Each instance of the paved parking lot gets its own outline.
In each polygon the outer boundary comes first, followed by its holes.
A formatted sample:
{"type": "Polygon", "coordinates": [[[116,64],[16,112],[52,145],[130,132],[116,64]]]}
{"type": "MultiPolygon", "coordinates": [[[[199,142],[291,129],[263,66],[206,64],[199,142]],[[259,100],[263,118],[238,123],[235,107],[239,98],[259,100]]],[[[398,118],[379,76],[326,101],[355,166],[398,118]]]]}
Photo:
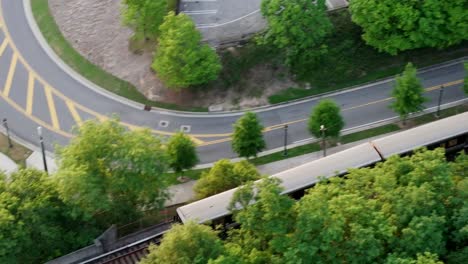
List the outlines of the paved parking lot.
{"type": "MultiPolygon", "coordinates": [[[[265,28],[266,22],[261,15],[260,10],[261,0],[181,0],[179,8],[180,12],[191,16],[197,26],[202,33],[205,40],[215,46],[230,42],[241,40],[247,38],[251,35],[265,28]]],[[[335,9],[345,7],[349,4],[347,0],[325,0],[329,9],[335,9]]]]}

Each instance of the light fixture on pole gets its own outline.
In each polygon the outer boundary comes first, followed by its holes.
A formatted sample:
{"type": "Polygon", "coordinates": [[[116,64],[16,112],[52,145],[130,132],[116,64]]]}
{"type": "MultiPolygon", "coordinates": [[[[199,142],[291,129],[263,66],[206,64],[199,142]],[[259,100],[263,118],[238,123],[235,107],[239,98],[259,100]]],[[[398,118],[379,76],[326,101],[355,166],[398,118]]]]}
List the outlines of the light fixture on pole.
{"type": "Polygon", "coordinates": [[[287,137],[288,129],[288,125],[285,125],[284,128],[284,147],[283,156],[287,156],[288,155],[287,148],[287,137]]]}
{"type": "Polygon", "coordinates": [[[322,136],[323,153],[324,158],[326,155],[326,149],[325,134],[326,129],[324,125],[322,125],[321,124],[320,129],[322,136]]]}
{"type": "Polygon", "coordinates": [[[44,142],[42,134],[42,127],[40,126],[38,127],[37,128],[37,132],[39,136],[41,148],[43,161],[44,167],[45,172],[48,173],[48,169],[47,164],[45,152],[44,142]]]}
{"type": "Polygon", "coordinates": [[[3,118],[3,123],[2,121],[4,128],[5,128],[8,141],[8,145],[10,149],[11,148],[13,147],[13,144],[12,144],[9,132],[9,126],[8,128],[7,118],[3,118]]]}

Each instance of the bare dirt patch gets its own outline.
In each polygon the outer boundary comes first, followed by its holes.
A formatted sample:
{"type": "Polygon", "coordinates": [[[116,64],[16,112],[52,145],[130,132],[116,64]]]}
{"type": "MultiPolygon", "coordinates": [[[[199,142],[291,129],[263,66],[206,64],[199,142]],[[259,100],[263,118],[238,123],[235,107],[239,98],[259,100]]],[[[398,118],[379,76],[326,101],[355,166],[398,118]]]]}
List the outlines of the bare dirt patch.
{"type": "Polygon", "coordinates": [[[267,64],[257,65],[248,72],[243,80],[229,89],[225,87],[216,85],[210,85],[209,89],[193,89],[189,91],[176,92],[168,90],[152,71],[151,67],[153,52],[149,50],[136,54],[131,52],[129,48],[129,40],[132,35],[132,30],[121,24],[120,15],[121,4],[119,0],[49,0],[50,9],[61,31],[65,37],[77,51],[90,61],[112,74],[133,84],[143,94],[149,99],[185,105],[198,106],[222,105],[223,110],[239,109],[259,106],[267,104],[267,97],[275,92],[295,85],[285,73],[285,69],[276,69],[267,64]]]}

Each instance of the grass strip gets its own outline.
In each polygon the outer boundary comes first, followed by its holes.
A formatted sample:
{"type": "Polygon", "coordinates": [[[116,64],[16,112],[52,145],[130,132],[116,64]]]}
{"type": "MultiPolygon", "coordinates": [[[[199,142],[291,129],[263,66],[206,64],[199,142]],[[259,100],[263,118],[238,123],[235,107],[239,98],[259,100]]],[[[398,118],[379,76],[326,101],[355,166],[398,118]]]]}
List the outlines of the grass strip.
{"type": "Polygon", "coordinates": [[[32,151],[14,141],[12,141],[13,148],[9,148],[8,139],[6,136],[0,133],[0,152],[4,154],[14,161],[16,163],[21,166],[25,167],[26,165],[26,159],[31,155],[32,151]]]}
{"type": "Polygon", "coordinates": [[[39,28],[47,42],[57,55],[68,65],[82,76],[99,86],[118,95],[143,104],[169,109],[185,111],[204,112],[208,108],[198,107],[185,107],[174,104],[151,101],[144,97],[133,85],[126,81],[120,79],[105,71],[92,63],[78,53],[63,36],[52,15],[49,8],[48,0],[31,0],[32,11],[39,28]]]}

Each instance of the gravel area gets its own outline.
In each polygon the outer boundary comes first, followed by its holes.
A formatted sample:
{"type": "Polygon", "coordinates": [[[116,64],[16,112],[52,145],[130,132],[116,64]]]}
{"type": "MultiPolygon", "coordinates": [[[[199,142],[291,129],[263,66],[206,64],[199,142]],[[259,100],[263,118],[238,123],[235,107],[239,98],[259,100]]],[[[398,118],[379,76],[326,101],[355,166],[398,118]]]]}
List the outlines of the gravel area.
{"type": "Polygon", "coordinates": [[[49,0],[49,4],[51,12],[65,37],[72,45],[79,52],[90,61],[116,76],[133,84],[147,97],[154,100],[164,100],[164,87],[160,80],[156,78],[150,67],[152,60],[152,54],[148,52],[140,54],[135,54],[129,51],[128,46],[128,40],[132,35],[132,30],[122,25],[120,18],[120,11],[121,5],[119,0],[49,0]]]}
{"type": "Polygon", "coordinates": [[[120,17],[121,0],[48,0],[50,9],[62,33],[75,49],[90,61],[112,74],[131,83],[149,99],[185,105],[198,106],[205,106],[216,105],[225,110],[248,108],[268,104],[267,97],[277,91],[290,87],[298,86],[288,78],[277,78],[279,72],[266,65],[258,65],[249,71],[241,83],[228,89],[215,86],[206,91],[184,91],[178,93],[165,88],[163,84],[151,70],[152,52],[144,52],[140,54],[134,54],[129,49],[129,39],[132,35],[132,30],[122,25],[120,17]]]}

